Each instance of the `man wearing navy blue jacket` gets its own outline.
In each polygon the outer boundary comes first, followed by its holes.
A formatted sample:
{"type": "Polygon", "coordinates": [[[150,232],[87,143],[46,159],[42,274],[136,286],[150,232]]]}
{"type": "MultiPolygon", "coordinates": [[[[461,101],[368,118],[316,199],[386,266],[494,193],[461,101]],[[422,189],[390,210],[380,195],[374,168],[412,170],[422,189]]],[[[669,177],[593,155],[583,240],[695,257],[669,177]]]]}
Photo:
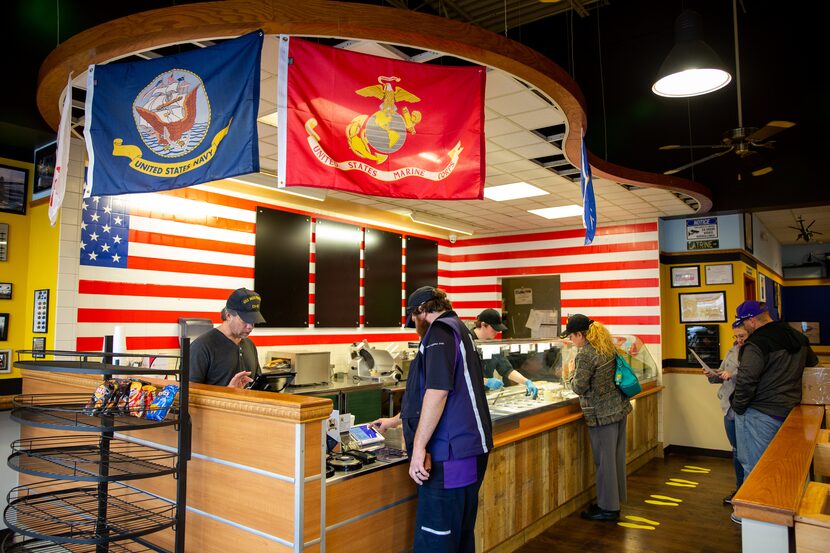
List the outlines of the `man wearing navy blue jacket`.
{"type": "Polygon", "coordinates": [[[425,285],[410,295],[406,307],[407,327],[414,327],[422,339],[418,353],[411,364],[400,415],[375,421],[374,426],[382,431],[402,424],[406,447],[410,457],[409,475],[419,486],[414,545],[414,553],[475,553],[474,530],[478,504],[478,494],[486,469],[488,455],[493,446],[491,421],[485,395],[481,362],[466,326],[461,322],[443,290],[425,285]]]}

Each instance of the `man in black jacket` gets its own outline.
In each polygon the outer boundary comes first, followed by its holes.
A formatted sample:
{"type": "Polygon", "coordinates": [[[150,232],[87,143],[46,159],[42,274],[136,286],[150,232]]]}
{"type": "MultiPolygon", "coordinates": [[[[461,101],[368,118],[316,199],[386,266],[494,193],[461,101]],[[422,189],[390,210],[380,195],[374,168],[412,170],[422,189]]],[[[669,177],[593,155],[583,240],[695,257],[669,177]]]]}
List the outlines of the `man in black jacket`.
{"type": "Polygon", "coordinates": [[[741,350],[735,390],[731,404],[736,416],[737,452],[746,478],[752,470],[786,418],[792,408],[801,402],[802,375],[804,367],[818,365],[818,358],[810,347],[807,338],[784,322],[773,322],[766,307],[755,301],[745,301],[736,309],[736,322],[740,322],[751,333],[741,350]]]}

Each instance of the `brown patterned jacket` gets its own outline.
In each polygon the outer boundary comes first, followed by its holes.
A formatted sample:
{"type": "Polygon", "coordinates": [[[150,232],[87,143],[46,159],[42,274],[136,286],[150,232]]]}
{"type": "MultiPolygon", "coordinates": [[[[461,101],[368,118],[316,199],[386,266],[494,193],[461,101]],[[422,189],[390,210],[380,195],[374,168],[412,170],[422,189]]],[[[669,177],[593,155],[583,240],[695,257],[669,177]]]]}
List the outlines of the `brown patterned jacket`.
{"type": "Polygon", "coordinates": [[[614,382],[616,363],[615,357],[602,357],[592,345],[586,342],[576,355],[574,369],[568,380],[573,391],[578,394],[585,421],[588,426],[600,426],[618,422],[627,416],[632,409],[629,399],[620,391],[614,382]]]}

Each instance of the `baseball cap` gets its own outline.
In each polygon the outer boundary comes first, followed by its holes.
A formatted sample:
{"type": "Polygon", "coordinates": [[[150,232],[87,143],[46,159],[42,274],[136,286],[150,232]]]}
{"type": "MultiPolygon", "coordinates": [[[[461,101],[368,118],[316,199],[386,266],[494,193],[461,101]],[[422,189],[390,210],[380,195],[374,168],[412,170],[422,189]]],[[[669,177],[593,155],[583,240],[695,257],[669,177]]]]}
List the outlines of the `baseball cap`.
{"type": "Polygon", "coordinates": [[[260,312],[261,298],[259,294],[252,290],[244,288],[240,288],[233,291],[226,301],[226,309],[235,312],[248,324],[253,324],[264,323],[265,319],[260,312]]]}
{"type": "Polygon", "coordinates": [[[569,315],[565,330],[560,334],[560,338],[565,338],[569,335],[576,332],[586,332],[590,326],[594,321],[590,319],[587,316],[580,314],[569,315]]]}
{"type": "Polygon", "coordinates": [[[436,292],[434,287],[428,286],[422,286],[414,291],[408,298],[405,314],[406,314],[406,322],[405,327],[410,328],[416,327],[411,317],[412,312],[426,302],[436,297],[436,292]]]}
{"type": "Polygon", "coordinates": [[[478,320],[487,324],[496,330],[502,332],[508,329],[502,322],[501,315],[497,310],[491,308],[483,310],[477,317],[478,320]]]}
{"type": "Polygon", "coordinates": [[[764,306],[762,307],[756,300],[748,300],[739,305],[736,310],[736,322],[742,322],[746,320],[757,316],[768,311],[768,307],[764,306]]]}

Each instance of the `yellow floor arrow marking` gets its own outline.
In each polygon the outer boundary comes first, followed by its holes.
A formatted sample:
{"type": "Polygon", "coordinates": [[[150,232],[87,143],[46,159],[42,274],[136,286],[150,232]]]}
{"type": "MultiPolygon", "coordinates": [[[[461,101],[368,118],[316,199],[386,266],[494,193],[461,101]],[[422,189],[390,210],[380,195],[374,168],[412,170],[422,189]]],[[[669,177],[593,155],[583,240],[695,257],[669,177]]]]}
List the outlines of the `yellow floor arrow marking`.
{"type": "Polygon", "coordinates": [[[706,471],[690,469],[684,469],[681,469],[681,472],[691,473],[700,474],[709,474],[708,470],[706,471]]]}
{"type": "Polygon", "coordinates": [[[697,485],[699,484],[699,482],[686,480],[677,478],[669,478],[670,481],[679,483],[697,485]]]}
{"type": "Polygon", "coordinates": [[[705,472],[710,472],[711,470],[710,468],[700,467],[699,466],[685,465],[684,468],[698,470],[707,471],[705,472]]]}
{"type": "Polygon", "coordinates": [[[617,525],[622,527],[635,529],[652,530],[657,529],[653,526],[645,525],[630,523],[622,522],[618,522],[617,525]]]}
{"type": "Polygon", "coordinates": [[[659,522],[655,521],[645,518],[637,516],[629,515],[628,515],[623,518],[637,522],[640,522],[656,526],[658,526],[661,524],[659,522]]]}
{"type": "Polygon", "coordinates": [[[649,496],[652,498],[680,503],[684,500],[667,496],[653,494],[649,496]]]}
{"type": "Polygon", "coordinates": [[[698,486],[695,484],[686,484],[671,482],[666,482],[667,485],[678,487],[694,488],[698,486]]]}
{"type": "Polygon", "coordinates": [[[645,500],[645,503],[656,505],[669,506],[679,506],[679,503],[655,500],[645,500]]]}

